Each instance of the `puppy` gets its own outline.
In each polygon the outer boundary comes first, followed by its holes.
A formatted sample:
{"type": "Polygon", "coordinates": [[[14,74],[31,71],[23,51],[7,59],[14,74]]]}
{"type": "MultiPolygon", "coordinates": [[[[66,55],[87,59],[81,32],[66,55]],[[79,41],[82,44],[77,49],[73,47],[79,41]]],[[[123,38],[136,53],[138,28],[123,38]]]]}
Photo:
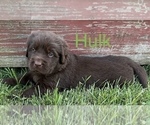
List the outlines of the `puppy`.
{"type": "MultiPolygon", "coordinates": [[[[21,84],[25,84],[29,81],[33,82],[33,86],[25,91],[22,96],[29,97],[33,95],[44,94],[48,90],[52,90],[57,87],[59,91],[67,89],[75,88],[79,84],[79,80],[83,85],[83,86],[88,87],[93,84],[97,87],[101,88],[106,86],[108,82],[111,86],[115,86],[116,84],[121,87],[125,84],[131,82],[136,75],[139,81],[139,82],[144,89],[148,86],[147,81],[147,75],[145,70],[141,66],[130,59],[126,57],[118,56],[93,57],[82,56],[78,56],[69,51],[67,44],[64,39],[53,33],[48,31],[36,31],[31,33],[27,40],[27,49],[26,56],[28,61],[28,65],[29,71],[23,78],[19,80],[21,84]]],[[[16,85],[16,81],[13,79],[8,79],[4,81],[8,84],[16,85]]]]}

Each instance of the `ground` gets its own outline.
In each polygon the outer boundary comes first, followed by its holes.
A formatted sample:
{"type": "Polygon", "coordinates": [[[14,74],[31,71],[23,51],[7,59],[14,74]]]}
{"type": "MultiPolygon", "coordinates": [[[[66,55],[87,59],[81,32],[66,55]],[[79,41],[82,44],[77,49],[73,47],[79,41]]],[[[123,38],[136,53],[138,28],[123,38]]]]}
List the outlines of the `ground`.
{"type": "MultiPolygon", "coordinates": [[[[28,87],[27,85],[23,87],[19,85],[12,87],[0,83],[0,124],[16,124],[20,125],[32,123],[33,124],[44,125],[53,124],[60,125],[65,124],[72,125],[76,124],[89,125],[94,124],[92,125],[97,125],[97,124],[101,125],[105,124],[116,125],[116,121],[119,124],[141,124],[145,125],[150,123],[150,107],[149,109],[150,101],[150,88],[143,89],[137,81],[128,87],[125,87],[121,89],[117,87],[113,88],[108,87],[103,89],[95,88],[92,85],[90,89],[81,88],[80,84],[76,89],[68,90],[62,92],[58,92],[56,88],[51,94],[50,92],[46,93],[43,97],[37,97],[33,96],[32,98],[28,99],[20,97],[22,91],[28,87]],[[36,107],[36,110],[30,110],[36,107]],[[43,105],[46,110],[43,110],[43,105]],[[30,114],[32,111],[32,115],[30,114]],[[30,113],[27,112],[30,111],[30,113]]],[[[11,77],[16,78],[20,74],[24,74],[27,70],[24,68],[15,69],[17,68],[0,68],[0,75],[1,79],[7,77],[11,77]]],[[[150,81],[150,76],[149,72],[150,66],[145,66],[146,69],[149,76],[149,83],[150,81]]]]}

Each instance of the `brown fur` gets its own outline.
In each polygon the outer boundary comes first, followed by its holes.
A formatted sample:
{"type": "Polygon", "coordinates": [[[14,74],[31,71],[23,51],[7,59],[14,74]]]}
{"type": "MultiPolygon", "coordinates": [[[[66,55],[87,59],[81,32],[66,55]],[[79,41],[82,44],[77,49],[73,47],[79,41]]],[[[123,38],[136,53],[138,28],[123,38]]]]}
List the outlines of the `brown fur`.
{"type": "MultiPolygon", "coordinates": [[[[97,87],[101,88],[105,86],[105,82],[108,81],[113,87],[117,83],[120,87],[125,83],[132,81],[135,74],[143,88],[147,88],[147,75],[145,70],[141,66],[130,59],[126,57],[118,56],[93,57],[78,56],[69,51],[67,44],[64,40],[57,35],[53,33],[46,31],[37,31],[32,33],[27,40],[27,53],[29,72],[24,76],[20,82],[21,84],[25,84],[28,80],[33,82],[34,84],[30,89],[26,90],[23,94],[23,96],[29,97],[36,93],[37,89],[39,90],[41,94],[45,93],[48,90],[53,90],[57,86],[59,90],[74,88],[79,84],[79,80],[86,88],[93,84],[97,87]],[[116,79],[119,82],[115,82],[116,79]]],[[[9,80],[4,82],[9,83],[9,80]]]]}

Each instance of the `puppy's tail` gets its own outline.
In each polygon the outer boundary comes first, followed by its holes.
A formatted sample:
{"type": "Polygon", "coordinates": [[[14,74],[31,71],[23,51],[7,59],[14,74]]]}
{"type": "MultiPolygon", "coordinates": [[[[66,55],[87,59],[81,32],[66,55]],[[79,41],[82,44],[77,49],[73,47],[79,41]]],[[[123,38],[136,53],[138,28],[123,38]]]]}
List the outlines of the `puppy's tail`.
{"type": "Polygon", "coordinates": [[[132,61],[132,63],[131,61],[129,65],[133,68],[135,76],[137,77],[139,81],[143,88],[147,88],[148,86],[148,77],[146,72],[145,69],[138,64],[132,61]]]}

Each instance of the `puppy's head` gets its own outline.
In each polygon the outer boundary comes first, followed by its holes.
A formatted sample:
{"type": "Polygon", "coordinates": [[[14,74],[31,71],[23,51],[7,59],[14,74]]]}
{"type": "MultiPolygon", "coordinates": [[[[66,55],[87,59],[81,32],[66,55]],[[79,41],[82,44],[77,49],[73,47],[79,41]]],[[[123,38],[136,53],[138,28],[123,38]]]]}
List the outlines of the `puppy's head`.
{"type": "Polygon", "coordinates": [[[30,70],[30,71],[35,72],[46,75],[51,74],[57,72],[61,70],[65,67],[67,63],[68,47],[66,43],[62,38],[55,34],[51,32],[47,31],[35,31],[30,34],[27,40],[27,49],[26,56],[28,59],[28,66],[30,70]]]}

